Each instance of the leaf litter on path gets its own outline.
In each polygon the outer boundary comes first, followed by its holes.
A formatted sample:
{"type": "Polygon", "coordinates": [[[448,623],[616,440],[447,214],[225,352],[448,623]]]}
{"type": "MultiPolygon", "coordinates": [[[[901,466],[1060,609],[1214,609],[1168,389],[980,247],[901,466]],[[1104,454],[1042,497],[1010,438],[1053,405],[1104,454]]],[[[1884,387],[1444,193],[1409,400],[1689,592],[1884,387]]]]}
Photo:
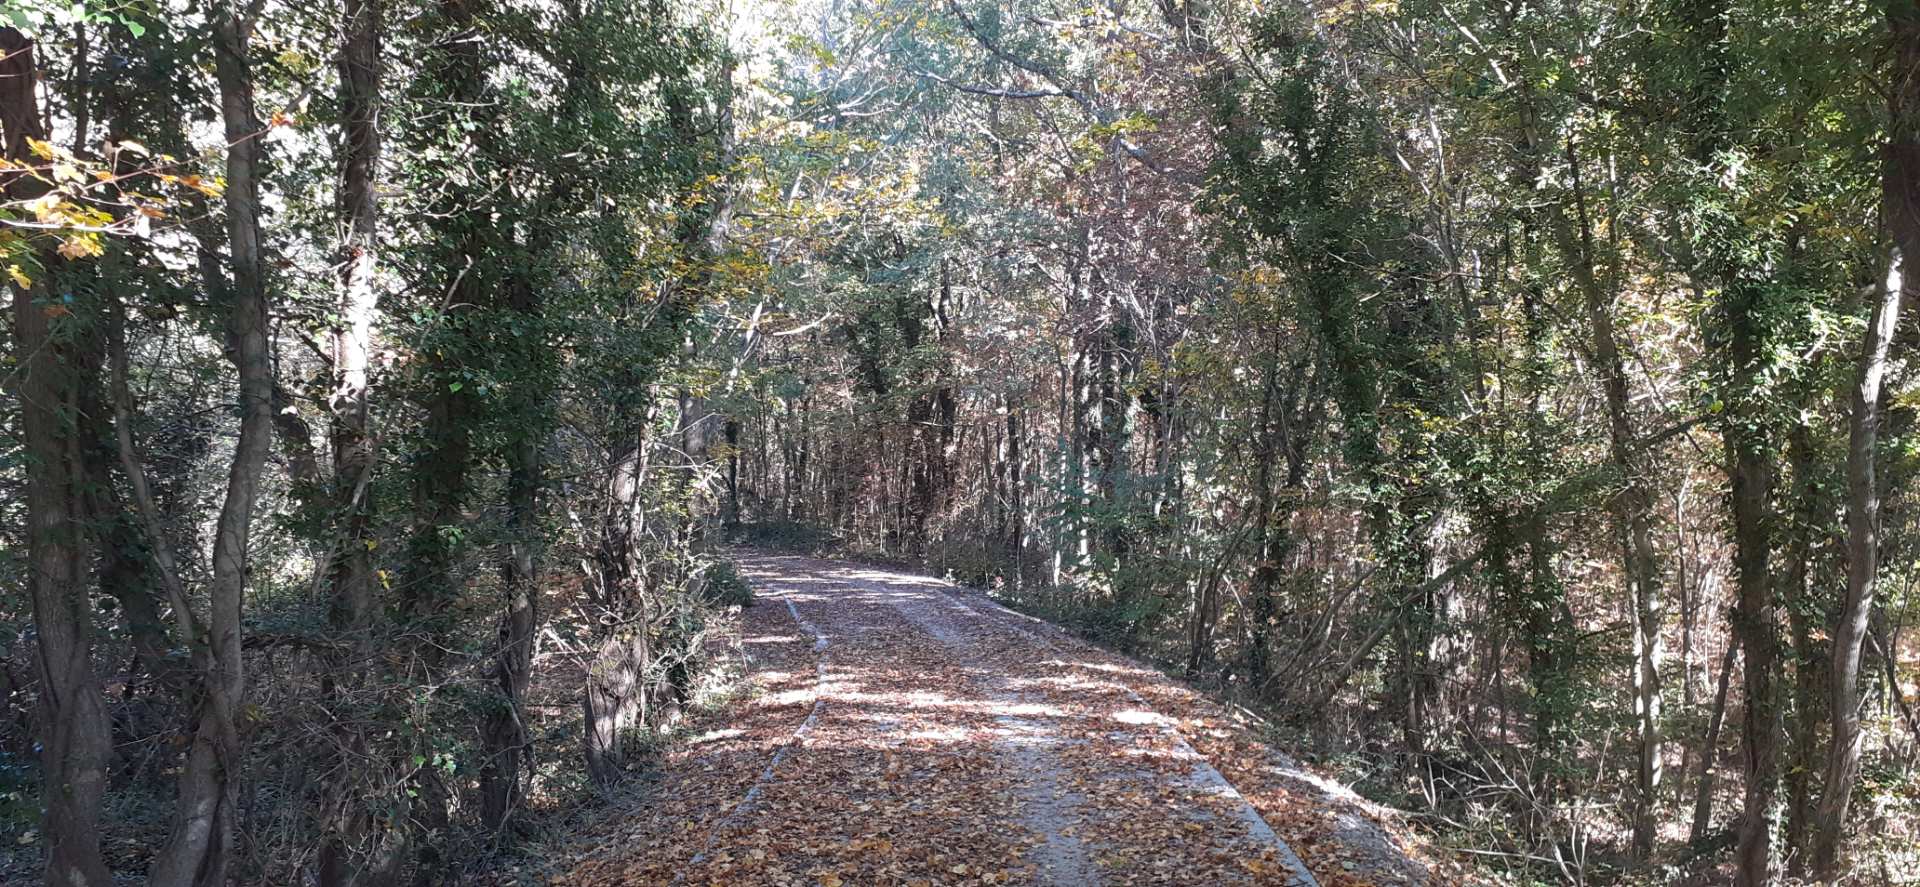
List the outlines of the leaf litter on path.
{"type": "MultiPolygon", "coordinates": [[[[755,693],[698,725],[692,739],[669,750],[645,812],[609,826],[559,883],[579,887],[634,884],[793,885],[1226,884],[1303,885],[1315,882],[1270,824],[1272,793],[1264,784],[1242,795],[1244,766],[1219,765],[1217,731],[1189,736],[1192,702],[1168,691],[1173,682],[1142,668],[931,579],[799,557],[749,556],[741,560],[761,602],[745,611],[741,631],[755,693]]],[[[1337,866],[1325,884],[1356,885],[1367,881],[1337,866]]]]}

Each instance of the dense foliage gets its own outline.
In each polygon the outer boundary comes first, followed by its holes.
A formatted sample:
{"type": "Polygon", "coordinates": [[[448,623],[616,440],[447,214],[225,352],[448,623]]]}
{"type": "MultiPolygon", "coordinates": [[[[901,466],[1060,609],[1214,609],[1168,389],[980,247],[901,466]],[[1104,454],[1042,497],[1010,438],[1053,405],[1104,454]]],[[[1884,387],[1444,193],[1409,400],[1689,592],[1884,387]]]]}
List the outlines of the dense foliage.
{"type": "Polygon", "coordinates": [[[1911,884],[1920,865],[1915,623],[1920,617],[1920,391],[1909,256],[1920,255],[1920,11],[1911,0],[1131,0],[827,0],[723,5],[662,0],[368,0],[73,4],[12,0],[0,39],[0,254],[11,294],[0,431],[0,808],[13,878],[92,886],[144,872],[155,884],[455,882],[501,866],[545,826],[623,790],[643,748],[696,700],[710,628],[749,597],[721,543],[805,548],[923,565],[1154,661],[1286,724],[1285,742],[1415,819],[1496,883],[1838,880],[1911,884]]]}
{"type": "Polygon", "coordinates": [[[1425,814],[1442,841],[1470,850],[1490,875],[1526,881],[1911,877],[1916,821],[1911,623],[1916,560],[1913,323],[1898,324],[1913,203],[1911,4],[1755,2],[979,3],[845,3],[795,23],[761,195],[747,210],[780,285],[741,311],[762,329],[741,396],[729,405],[728,496],[745,538],[927,564],[1264,708],[1374,796],[1425,814]]]}
{"type": "MultiPolygon", "coordinates": [[[[8,721],[4,746],[15,846],[44,859],[51,883],[107,884],[111,868],[164,884],[437,882],[486,869],[544,817],[625,777],[636,749],[696,693],[705,623],[726,606],[709,592],[703,481],[712,471],[697,441],[711,420],[678,356],[710,326],[709,239],[727,195],[731,53],[702,11],[650,3],[352,2],[336,8],[273,4],[17,8],[8,40],[6,256],[15,285],[4,471],[8,721]]],[[[38,864],[24,856],[0,880],[30,879],[38,864]]]]}

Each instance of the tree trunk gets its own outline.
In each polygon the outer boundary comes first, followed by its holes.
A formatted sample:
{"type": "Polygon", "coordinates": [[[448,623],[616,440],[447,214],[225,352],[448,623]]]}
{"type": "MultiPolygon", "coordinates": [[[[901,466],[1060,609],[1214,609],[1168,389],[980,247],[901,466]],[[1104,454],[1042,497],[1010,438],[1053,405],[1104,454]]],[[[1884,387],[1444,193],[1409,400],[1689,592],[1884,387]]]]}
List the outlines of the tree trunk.
{"type": "MultiPolygon", "coordinates": [[[[1290,380],[1286,405],[1278,405],[1282,326],[1276,317],[1265,363],[1261,400],[1255,432],[1257,449],[1253,480],[1254,505],[1252,547],[1255,563],[1249,586],[1250,607],[1247,670],[1251,685],[1258,691],[1271,676],[1270,634],[1277,621],[1276,595],[1290,531],[1285,516],[1279,513],[1273,473],[1281,454],[1292,449],[1286,438],[1288,424],[1275,411],[1291,412],[1298,380],[1290,380]]],[[[1201,665],[1197,649],[1190,671],[1201,665]]]]}
{"type": "Polygon", "coordinates": [[[1014,586],[1016,590],[1024,587],[1023,555],[1025,547],[1026,521],[1025,473],[1023,466],[1021,411],[1009,399],[1007,406],[1006,431],[1008,443],[1006,478],[1009,494],[1006,542],[1014,561],[1014,586]]]}
{"type": "Polygon", "coordinates": [[[722,528],[731,529],[737,527],[741,520],[740,475],[740,423],[736,417],[727,416],[723,425],[723,435],[727,447],[726,460],[726,500],[722,514],[722,528]]]}
{"type": "Polygon", "coordinates": [[[239,720],[243,692],[242,609],[248,568],[247,551],[253,510],[271,439],[272,373],[267,335],[267,311],[257,177],[261,126],[255,115],[248,50],[252,23],[230,7],[216,13],[213,44],[227,149],[225,202],[233,281],[229,326],[233,362],[238,370],[241,423],[224,499],[216,526],[204,652],[200,652],[202,679],[194,732],[179,783],[179,803],[168,842],[154,861],[149,878],[157,887],[224,887],[236,835],[237,770],[242,754],[239,720]]]}
{"type": "MultiPolygon", "coordinates": [[[[420,374],[426,390],[416,404],[425,413],[421,449],[413,463],[412,523],[400,585],[405,590],[397,608],[405,629],[437,638],[444,629],[445,611],[459,592],[454,577],[455,560],[464,543],[460,541],[474,452],[472,430],[478,410],[476,395],[459,380],[479,345],[461,317],[446,311],[449,345],[426,354],[420,374]]],[[[436,209],[447,214],[446,233],[451,243],[437,259],[444,301],[436,307],[495,305],[489,290],[493,259],[489,254],[487,197],[476,186],[451,187],[436,209]]],[[[483,36],[470,0],[439,0],[435,11],[449,31],[433,47],[427,75],[446,95],[453,121],[479,132],[494,123],[479,116],[486,88],[486,64],[479,49],[483,36]]],[[[436,669],[442,657],[438,643],[421,646],[412,669],[436,669]]]]}
{"type": "MultiPolygon", "coordinates": [[[[371,427],[368,395],[374,319],[377,313],[378,219],[377,177],[381,145],[380,127],[383,13],[380,0],[343,0],[342,41],[337,61],[340,77],[342,167],[339,206],[344,236],[340,245],[337,290],[338,318],[331,329],[332,387],[327,403],[332,461],[329,497],[331,535],[328,545],[329,627],[345,644],[324,658],[326,690],[354,683],[368,659],[375,606],[371,488],[378,457],[371,427]]],[[[358,795],[359,767],[346,766],[330,791],[317,867],[323,887],[354,883],[357,878],[351,848],[358,843],[367,818],[359,808],[369,800],[358,795]]],[[[340,735],[343,748],[366,750],[362,736],[340,735]]]]}
{"type": "Polygon", "coordinates": [[[368,395],[374,320],[377,313],[378,219],[377,176],[381,150],[382,0],[343,0],[344,38],[338,62],[344,123],[341,208],[346,234],[340,247],[339,318],[331,332],[334,386],[329,398],[333,460],[333,506],[336,512],[338,547],[331,578],[333,626],[362,645],[373,608],[374,581],[371,552],[371,483],[378,456],[369,422],[368,395]]]}
{"type": "Polygon", "coordinates": [[[1639,450],[1625,365],[1612,313],[1612,299],[1597,274],[1592,232],[1576,147],[1570,139],[1564,147],[1571,171],[1575,218],[1568,220],[1563,207],[1555,216],[1555,229],[1561,250],[1572,258],[1571,266],[1584,302],[1594,346],[1594,361],[1605,395],[1609,434],[1609,458],[1622,486],[1611,504],[1620,541],[1629,601],[1633,609],[1634,703],[1638,743],[1632,826],[1634,852],[1643,859],[1652,852],[1657,822],[1657,802],[1662,773],[1662,715],[1661,706],[1663,645],[1661,635],[1665,611],[1659,564],[1652,539],[1653,503],[1646,462],[1639,450]]]}
{"type": "Polygon", "coordinates": [[[1875,469],[1883,378],[1904,290],[1911,278],[1906,264],[1920,252],[1920,136],[1914,114],[1920,113],[1920,81],[1913,73],[1920,64],[1920,9],[1910,0],[1891,0],[1887,6],[1888,23],[1897,47],[1890,102],[1892,135],[1886,148],[1883,193],[1884,215],[1896,248],[1889,262],[1886,281],[1873,305],[1860,355],[1849,416],[1847,532],[1847,592],[1834,624],[1829,694],[1831,736],[1814,853],[1816,875],[1829,880],[1838,874],[1847,811],[1860,768],[1862,733],[1860,729],[1858,687],[1860,662],[1878,576],[1880,496],[1875,469]]]}
{"type": "Polygon", "coordinates": [[[609,474],[599,544],[595,554],[595,580],[589,591],[599,608],[600,645],[587,673],[584,699],[583,751],[591,779],[602,787],[617,783],[624,773],[624,734],[644,719],[646,703],[642,678],[649,664],[645,620],[636,618],[640,605],[643,579],[639,555],[643,524],[642,500],[648,473],[648,442],[643,433],[654,413],[650,407],[634,425],[627,441],[615,454],[609,474]]]}
{"type": "MultiPolygon", "coordinates": [[[[1732,628],[1743,655],[1743,715],[1744,796],[1734,861],[1736,886],[1753,887],[1775,883],[1775,800],[1779,785],[1781,719],[1777,689],[1779,644],[1774,579],[1771,569],[1775,532],[1772,502],[1775,480],[1776,441],[1771,426],[1778,405],[1761,399],[1767,388],[1761,375],[1772,343],[1767,319],[1771,287],[1748,268],[1739,241],[1717,235],[1699,246],[1693,264],[1699,287],[1719,290],[1712,312],[1719,328],[1709,342],[1710,356],[1728,369],[1720,394],[1725,405],[1717,417],[1729,482],[1735,588],[1732,628]]],[[[1726,0],[1691,0],[1679,10],[1684,50],[1692,55],[1698,71],[1684,97],[1688,118],[1687,151],[1700,170],[1713,171],[1723,164],[1721,152],[1735,126],[1723,93],[1732,67],[1728,46],[1729,17],[1726,0]]]]}
{"type": "Polygon", "coordinates": [[[538,614],[538,494],[542,481],[541,442],[530,434],[516,446],[508,483],[508,550],[501,569],[506,604],[500,619],[492,676],[499,698],[485,717],[482,729],[488,753],[480,773],[482,788],[482,822],[489,830],[504,827],[522,799],[522,775],[530,769],[530,741],[522,714],[529,680],[538,614]]]}
{"type": "Polygon", "coordinates": [[[1780,596],[1787,619],[1794,671],[1792,717],[1787,738],[1789,758],[1784,770],[1786,822],[1782,840],[1788,878],[1798,879],[1805,871],[1813,792],[1812,776],[1816,766],[1819,684],[1816,673],[1820,659],[1812,629],[1813,614],[1821,608],[1808,579],[1817,537],[1824,534],[1821,516],[1830,512],[1831,502],[1815,476],[1815,453],[1811,430],[1804,424],[1790,430],[1787,457],[1794,516],[1784,546],[1780,596]]]}
{"type": "Polygon", "coordinates": [[[630,732],[644,722],[647,706],[645,675],[651,661],[645,624],[617,626],[602,642],[589,668],[585,698],[585,753],[589,776],[598,785],[605,787],[619,782],[624,777],[625,741],[630,732]]]}
{"type": "MultiPolygon", "coordinates": [[[[83,528],[85,478],[76,431],[67,417],[75,407],[80,371],[73,348],[55,330],[57,313],[47,303],[49,288],[44,273],[57,267],[57,256],[43,249],[43,271],[30,287],[12,284],[16,367],[10,381],[20,408],[20,430],[27,469],[27,583],[34,610],[40,687],[38,716],[42,767],[43,827],[48,846],[45,882],[56,887],[106,887],[112,880],[100,852],[99,818],[111,748],[111,731],[91,653],[91,610],[87,593],[89,546],[83,528]]],[[[45,139],[36,94],[38,76],[33,43],[15,28],[0,28],[0,134],[4,135],[7,160],[37,165],[27,139],[45,139]]],[[[46,188],[29,176],[15,173],[2,177],[8,199],[21,202],[38,197],[46,188]]]]}
{"type": "MultiPolygon", "coordinates": [[[[1770,565],[1774,535],[1772,502],[1774,471],[1771,438],[1761,426],[1765,418],[1755,415],[1761,404],[1731,406],[1723,431],[1731,485],[1736,596],[1733,629],[1743,651],[1744,699],[1742,726],[1745,762],[1744,804],[1736,851],[1736,885],[1772,884],[1778,875],[1774,870],[1775,799],[1779,782],[1781,719],[1777,686],[1779,645],[1774,580],[1770,565]]],[[[1757,376],[1762,340],[1758,286],[1735,282],[1725,300],[1735,389],[1738,393],[1763,390],[1757,376]]]]}
{"type": "Polygon", "coordinates": [[[1689,844],[1698,845],[1704,840],[1711,825],[1711,816],[1718,748],[1738,645],[1730,642],[1722,659],[1713,708],[1701,751],[1701,762],[1689,835],[1689,844]]]}

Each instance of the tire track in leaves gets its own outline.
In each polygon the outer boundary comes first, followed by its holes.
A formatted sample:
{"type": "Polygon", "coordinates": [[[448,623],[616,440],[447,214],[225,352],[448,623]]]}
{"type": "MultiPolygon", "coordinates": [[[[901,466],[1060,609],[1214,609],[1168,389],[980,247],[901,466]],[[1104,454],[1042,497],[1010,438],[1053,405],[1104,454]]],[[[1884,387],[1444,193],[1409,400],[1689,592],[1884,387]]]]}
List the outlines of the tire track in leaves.
{"type": "MultiPolygon", "coordinates": [[[[817,627],[800,615],[793,601],[787,598],[784,602],[794,622],[815,638],[812,648],[816,661],[815,701],[809,715],[794,732],[791,739],[779,746],[765,768],[738,805],[714,827],[700,853],[696,854],[690,862],[695,867],[705,862],[723,833],[738,824],[742,817],[752,812],[764,791],[766,785],[771,782],[777,769],[795,746],[803,742],[817,723],[827,703],[823,689],[827,683],[829,639],[817,627]]],[[[682,869],[676,872],[673,884],[683,883],[689,869],[682,869]]]]}

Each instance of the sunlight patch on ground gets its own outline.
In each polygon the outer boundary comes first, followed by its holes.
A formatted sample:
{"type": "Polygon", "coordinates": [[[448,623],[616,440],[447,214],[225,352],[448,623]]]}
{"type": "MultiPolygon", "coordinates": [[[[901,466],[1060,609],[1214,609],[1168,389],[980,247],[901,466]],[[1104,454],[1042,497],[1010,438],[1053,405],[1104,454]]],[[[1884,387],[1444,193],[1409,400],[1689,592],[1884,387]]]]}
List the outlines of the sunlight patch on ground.
{"type": "Polygon", "coordinates": [[[961,713],[1004,715],[1024,717],[1067,718],[1069,713],[1056,706],[1033,703],[1008,703],[977,699],[957,699],[941,693],[927,692],[876,694],[848,690],[836,691],[831,694],[837,701],[852,703],[873,703],[903,705],[909,708],[951,711],[961,713]]]}
{"type": "Polygon", "coordinates": [[[772,704],[778,706],[796,705],[809,702],[816,696],[812,688],[804,688],[768,695],[767,700],[772,704]]]}
{"type": "Polygon", "coordinates": [[[1021,682],[1025,686],[1029,686],[1099,693],[1112,692],[1120,689],[1114,684],[1109,682],[1064,676],[1052,676],[1021,682]]]}
{"type": "Polygon", "coordinates": [[[740,643],[747,644],[775,644],[796,643],[801,639],[796,636],[790,635],[763,635],[749,638],[743,638],[740,643]]]}

